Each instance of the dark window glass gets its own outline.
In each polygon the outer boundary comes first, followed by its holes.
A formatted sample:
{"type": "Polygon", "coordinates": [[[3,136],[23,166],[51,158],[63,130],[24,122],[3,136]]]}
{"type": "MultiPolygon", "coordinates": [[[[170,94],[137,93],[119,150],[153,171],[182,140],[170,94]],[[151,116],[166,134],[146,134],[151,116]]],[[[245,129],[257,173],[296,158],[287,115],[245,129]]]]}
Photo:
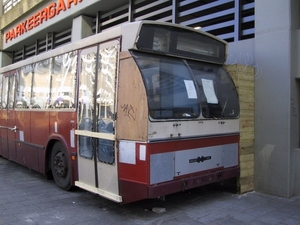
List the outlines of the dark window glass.
{"type": "Polygon", "coordinates": [[[141,29],[138,40],[136,45],[139,50],[150,52],[155,52],[161,54],[167,54],[179,56],[186,58],[192,58],[205,61],[223,64],[225,61],[225,43],[205,34],[201,33],[197,31],[184,29],[178,27],[157,25],[149,24],[144,24],[141,29]]]}
{"type": "Polygon", "coordinates": [[[222,66],[196,62],[188,61],[188,63],[196,79],[199,88],[200,94],[200,100],[202,109],[202,113],[205,118],[235,118],[239,116],[239,104],[237,92],[233,82],[229,74],[222,66]]]}
{"type": "Polygon", "coordinates": [[[196,87],[187,64],[183,61],[175,58],[159,56],[155,55],[135,52],[134,56],[143,77],[148,97],[149,112],[151,117],[154,119],[172,119],[195,118],[200,115],[200,111],[196,87]]]}

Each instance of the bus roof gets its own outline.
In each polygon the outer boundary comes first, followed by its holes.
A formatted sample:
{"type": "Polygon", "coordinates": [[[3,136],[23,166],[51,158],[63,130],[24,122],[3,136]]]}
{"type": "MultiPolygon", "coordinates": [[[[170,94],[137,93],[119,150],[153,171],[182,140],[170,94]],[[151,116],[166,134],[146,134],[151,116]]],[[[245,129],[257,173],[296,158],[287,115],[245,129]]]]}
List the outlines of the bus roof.
{"type": "Polygon", "coordinates": [[[71,43],[64,45],[52,50],[36,55],[24,60],[0,68],[0,73],[5,73],[14,70],[23,66],[31,64],[37,62],[59,55],[76,50],[85,48],[105,41],[114,39],[122,36],[122,41],[121,48],[122,51],[131,50],[138,50],[136,45],[142,25],[146,24],[150,24],[164,26],[174,27],[186,30],[204,35],[224,44],[227,49],[227,42],[201,30],[196,30],[190,27],[170,23],[166,22],[150,21],[144,20],[146,21],[141,21],[124,23],[120,25],[110,28],[99,33],[71,43]]]}

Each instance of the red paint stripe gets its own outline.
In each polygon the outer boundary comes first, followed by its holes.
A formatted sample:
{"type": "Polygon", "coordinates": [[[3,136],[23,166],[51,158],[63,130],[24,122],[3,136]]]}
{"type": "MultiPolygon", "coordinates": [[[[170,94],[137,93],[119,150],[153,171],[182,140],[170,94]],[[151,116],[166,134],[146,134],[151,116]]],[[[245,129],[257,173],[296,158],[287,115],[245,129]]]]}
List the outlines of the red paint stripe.
{"type": "Polygon", "coordinates": [[[239,135],[233,135],[229,136],[209,137],[204,138],[200,138],[189,140],[181,140],[171,141],[152,143],[148,143],[147,146],[147,150],[150,154],[154,154],[170,152],[175,151],[186,150],[198,148],[199,148],[222,145],[234,143],[238,143],[239,141],[239,135]]]}

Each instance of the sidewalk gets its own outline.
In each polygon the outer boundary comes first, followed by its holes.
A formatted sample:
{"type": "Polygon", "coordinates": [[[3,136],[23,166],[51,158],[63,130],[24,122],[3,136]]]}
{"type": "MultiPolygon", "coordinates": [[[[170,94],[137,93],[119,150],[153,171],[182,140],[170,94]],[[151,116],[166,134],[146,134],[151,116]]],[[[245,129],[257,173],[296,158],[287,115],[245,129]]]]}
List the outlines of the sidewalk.
{"type": "Polygon", "coordinates": [[[77,189],[72,192],[68,192],[58,189],[52,180],[46,180],[42,175],[0,157],[0,225],[42,225],[46,224],[65,225],[97,225],[191,225],[202,225],[206,224],[213,225],[239,225],[243,224],[264,225],[270,224],[291,225],[300,225],[300,197],[294,197],[289,199],[253,192],[241,195],[238,195],[214,188],[206,187],[200,188],[187,192],[167,196],[165,201],[155,200],[146,200],[124,205],[120,205],[83,190],[77,189]],[[153,208],[166,210],[162,213],[152,212],[153,208]]]}

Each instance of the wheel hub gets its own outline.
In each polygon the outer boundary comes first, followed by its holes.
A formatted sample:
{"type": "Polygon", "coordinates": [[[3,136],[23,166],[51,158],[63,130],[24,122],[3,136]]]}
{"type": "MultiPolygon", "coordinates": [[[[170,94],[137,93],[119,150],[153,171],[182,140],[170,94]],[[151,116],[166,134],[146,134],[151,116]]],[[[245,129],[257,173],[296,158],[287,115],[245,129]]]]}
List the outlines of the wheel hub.
{"type": "Polygon", "coordinates": [[[65,155],[61,152],[60,152],[56,154],[54,161],[54,165],[55,171],[56,173],[59,177],[64,178],[67,176],[67,164],[65,155]]]}

